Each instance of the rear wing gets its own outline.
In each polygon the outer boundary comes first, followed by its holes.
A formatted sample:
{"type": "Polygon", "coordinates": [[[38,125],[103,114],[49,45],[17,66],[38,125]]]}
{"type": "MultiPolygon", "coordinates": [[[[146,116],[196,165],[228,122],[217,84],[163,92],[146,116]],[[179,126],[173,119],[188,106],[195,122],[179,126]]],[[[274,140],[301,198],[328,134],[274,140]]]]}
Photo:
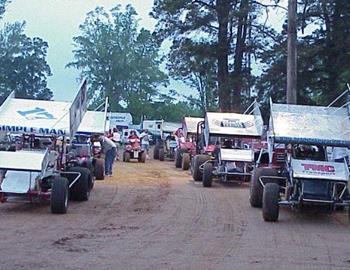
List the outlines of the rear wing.
{"type": "Polygon", "coordinates": [[[108,97],[106,97],[104,111],[86,111],[86,112],[79,126],[77,133],[90,135],[95,134],[103,135],[107,129],[108,120],[107,122],[108,106],[109,106],[108,101],[108,97]]]}
{"type": "Polygon", "coordinates": [[[76,131],[76,126],[79,126],[81,119],[86,111],[86,81],[84,81],[73,103],[68,102],[56,101],[39,100],[21,99],[15,98],[14,93],[10,94],[0,108],[0,133],[25,134],[23,133],[34,134],[38,136],[73,136],[76,131]]]}
{"type": "Polygon", "coordinates": [[[0,151],[0,170],[9,170],[24,171],[28,171],[45,172],[49,164],[50,158],[50,154],[48,150],[44,152],[30,151],[18,151],[14,152],[6,151],[0,151]]]}
{"type": "Polygon", "coordinates": [[[247,108],[253,108],[250,114],[226,113],[211,112],[207,112],[205,118],[205,127],[204,132],[206,144],[208,146],[210,136],[223,137],[231,137],[254,138],[260,138],[263,133],[263,121],[260,110],[260,105],[256,101],[247,108]]]}
{"type": "Polygon", "coordinates": [[[204,118],[192,117],[184,117],[182,122],[182,126],[183,134],[186,138],[189,134],[196,134],[197,132],[197,127],[198,123],[204,120],[204,118]]]}
{"type": "Polygon", "coordinates": [[[282,143],[287,144],[291,143],[296,144],[309,144],[340,147],[350,147],[350,122],[348,109],[344,107],[332,107],[314,106],[283,104],[278,104],[274,103],[270,99],[270,106],[271,112],[269,128],[269,136],[273,141],[275,143],[282,143]]]}

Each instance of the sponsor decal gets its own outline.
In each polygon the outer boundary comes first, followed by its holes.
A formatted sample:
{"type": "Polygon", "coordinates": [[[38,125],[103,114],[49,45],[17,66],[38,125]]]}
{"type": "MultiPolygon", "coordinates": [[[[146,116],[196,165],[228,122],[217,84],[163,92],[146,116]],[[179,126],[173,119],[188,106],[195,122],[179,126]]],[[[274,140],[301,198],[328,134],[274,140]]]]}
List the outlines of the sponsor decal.
{"type": "Polygon", "coordinates": [[[234,128],[242,128],[242,129],[254,126],[254,123],[250,121],[244,122],[237,118],[225,118],[221,120],[216,120],[215,119],[214,124],[221,127],[234,128]]]}
{"type": "Polygon", "coordinates": [[[4,125],[0,125],[0,131],[6,132],[23,133],[31,133],[49,135],[65,135],[66,132],[65,131],[60,129],[44,128],[39,128],[20,126],[14,126],[4,125]]]}
{"type": "Polygon", "coordinates": [[[325,173],[334,173],[335,171],[335,167],[331,165],[327,165],[309,164],[301,164],[303,167],[305,172],[306,171],[320,172],[325,173]]]}
{"type": "Polygon", "coordinates": [[[23,111],[18,110],[17,113],[24,117],[28,120],[33,120],[40,119],[49,120],[56,119],[55,117],[44,109],[39,107],[35,107],[35,108],[29,110],[23,111]]]}

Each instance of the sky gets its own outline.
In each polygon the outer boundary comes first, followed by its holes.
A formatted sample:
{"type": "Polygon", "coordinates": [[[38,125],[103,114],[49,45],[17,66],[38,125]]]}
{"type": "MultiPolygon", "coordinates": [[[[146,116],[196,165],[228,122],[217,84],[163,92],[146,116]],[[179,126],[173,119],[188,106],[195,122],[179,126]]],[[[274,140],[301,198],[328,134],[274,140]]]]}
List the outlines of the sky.
{"type": "MultiPolygon", "coordinates": [[[[49,46],[47,60],[53,74],[48,80],[48,87],[53,91],[55,100],[66,101],[71,101],[74,97],[78,89],[80,83],[77,79],[79,75],[78,71],[72,68],[65,68],[66,64],[73,60],[73,37],[80,34],[79,25],[84,21],[86,14],[97,6],[102,6],[109,10],[117,4],[121,4],[124,8],[127,4],[131,4],[136,10],[140,19],[140,26],[152,31],[157,22],[149,16],[153,4],[153,0],[57,0],[13,0],[8,6],[3,21],[5,22],[26,21],[26,27],[25,32],[28,36],[33,37],[38,36],[48,42],[49,46]]],[[[196,90],[190,89],[183,83],[171,80],[169,89],[174,89],[182,94],[186,93],[196,95],[196,90]]],[[[283,22],[282,14],[277,15],[273,13],[269,17],[272,23],[278,30],[283,22]]],[[[282,0],[283,3],[288,0],[282,0]]]]}

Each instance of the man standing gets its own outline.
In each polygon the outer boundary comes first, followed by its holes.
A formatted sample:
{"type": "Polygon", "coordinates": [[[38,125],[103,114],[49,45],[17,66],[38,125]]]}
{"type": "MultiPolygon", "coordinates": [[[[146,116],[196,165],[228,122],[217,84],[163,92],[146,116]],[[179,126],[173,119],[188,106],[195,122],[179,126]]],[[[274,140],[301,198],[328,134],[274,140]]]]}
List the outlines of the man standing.
{"type": "Polygon", "coordinates": [[[141,145],[142,149],[144,149],[145,150],[147,155],[147,159],[149,159],[149,149],[150,141],[148,131],[146,128],[145,131],[144,129],[140,136],[141,141],[141,145]]]}
{"type": "Polygon", "coordinates": [[[114,161],[116,154],[116,145],[112,140],[105,136],[103,136],[102,141],[102,147],[105,154],[105,175],[108,176],[112,176],[112,170],[114,161]]]}

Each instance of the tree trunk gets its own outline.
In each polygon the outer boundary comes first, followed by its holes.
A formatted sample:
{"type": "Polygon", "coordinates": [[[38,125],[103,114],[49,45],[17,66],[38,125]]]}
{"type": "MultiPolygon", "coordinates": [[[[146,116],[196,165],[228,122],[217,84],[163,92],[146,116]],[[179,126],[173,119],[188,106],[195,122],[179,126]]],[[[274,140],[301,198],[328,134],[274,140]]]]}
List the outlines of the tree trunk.
{"type": "Polygon", "coordinates": [[[297,42],[297,28],[296,18],[297,8],[297,4],[296,0],[288,0],[288,48],[287,71],[287,87],[286,98],[288,104],[297,104],[297,46],[296,42],[297,42]]]}
{"type": "Polygon", "coordinates": [[[218,64],[217,75],[218,85],[219,107],[220,111],[224,112],[228,112],[230,109],[230,92],[229,77],[228,60],[229,50],[228,31],[228,27],[230,7],[230,0],[217,0],[216,8],[219,27],[218,36],[218,43],[217,58],[218,64]]]}
{"type": "Polygon", "coordinates": [[[233,92],[231,96],[231,111],[239,113],[241,110],[241,104],[242,98],[241,100],[242,88],[242,70],[244,53],[246,49],[246,42],[248,26],[247,22],[249,10],[249,0],[242,0],[240,5],[238,25],[237,28],[237,33],[235,53],[234,60],[234,70],[232,76],[233,88],[233,92]]]}

